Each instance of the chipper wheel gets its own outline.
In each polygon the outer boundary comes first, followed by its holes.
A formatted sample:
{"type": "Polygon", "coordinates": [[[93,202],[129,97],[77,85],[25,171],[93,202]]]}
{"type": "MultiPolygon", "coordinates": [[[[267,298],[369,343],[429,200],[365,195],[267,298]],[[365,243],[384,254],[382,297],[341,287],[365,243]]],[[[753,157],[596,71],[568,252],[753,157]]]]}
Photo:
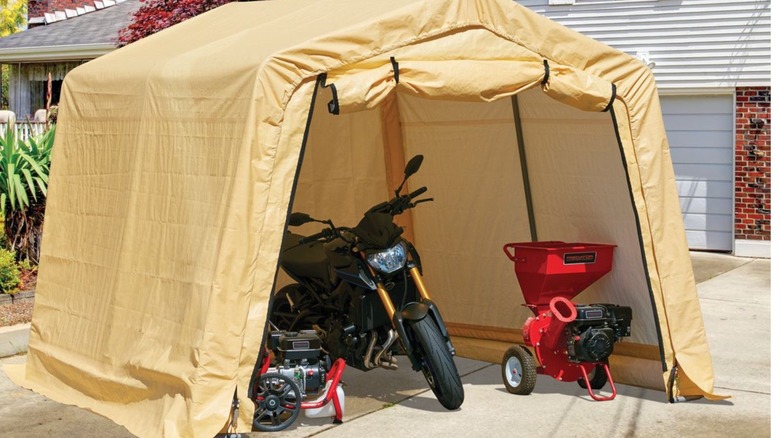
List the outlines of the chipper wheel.
{"type": "Polygon", "coordinates": [[[533,390],[535,386],[537,375],[536,367],[534,359],[530,352],[520,345],[514,345],[505,352],[502,362],[502,374],[503,382],[508,392],[513,394],[526,395],[530,394],[533,390]]]}

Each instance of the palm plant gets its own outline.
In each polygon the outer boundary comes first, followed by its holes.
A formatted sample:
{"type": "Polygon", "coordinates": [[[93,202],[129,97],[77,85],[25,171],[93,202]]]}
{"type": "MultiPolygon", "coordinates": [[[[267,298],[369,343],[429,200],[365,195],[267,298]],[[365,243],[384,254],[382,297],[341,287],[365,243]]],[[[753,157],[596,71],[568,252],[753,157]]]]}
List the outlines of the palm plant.
{"type": "Polygon", "coordinates": [[[0,136],[0,207],[4,220],[4,229],[8,245],[16,253],[19,260],[28,260],[36,265],[39,261],[41,236],[43,223],[50,162],[55,129],[53,127],[42,135],[26,140],[19,139],[14,125],[9,123],[4,134],[0,136]]]}

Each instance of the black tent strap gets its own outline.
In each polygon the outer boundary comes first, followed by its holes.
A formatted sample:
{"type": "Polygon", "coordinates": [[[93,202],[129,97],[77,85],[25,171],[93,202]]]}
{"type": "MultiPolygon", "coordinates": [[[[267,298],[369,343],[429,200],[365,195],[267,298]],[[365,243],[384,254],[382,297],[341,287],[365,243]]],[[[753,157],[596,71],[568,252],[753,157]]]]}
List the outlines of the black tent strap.
{"type": "Polygon", "coordinates": [[[546,59],[543,61],[545,72],[544,76],[541,83],[542,87],[543,86],[548,82],[550,75],[550,69],[548,61],[546,59]]]}
{"type": "Polygon", "coordinates": [[[616,94],[617,90],[616,91],[616,86],[613,82],[611,85],[612,89],[612,94],[610,99],[607,105],[603,111],[602,109],[602,112],[606,112],[610,111],[614,102],[616,98],[616,94]]]}
{"type": "Polygon", "coordinates": [[[328,110],[331,114],[335,115],[339,115],[339,109],[338,94],[337,89],[335,83],[326,84],[327,74],[323,73],[318,76],[318,82],[322,88],[330,88],[333,98],[328,104],[328,110]]]}
{"type": "Polygon", "coordinates": [[[390,57],[390,59],[393,69],[393,74],[396,85],[399,81],[400,72],[399,69],[399,64],[394,57],[390,57]]]}

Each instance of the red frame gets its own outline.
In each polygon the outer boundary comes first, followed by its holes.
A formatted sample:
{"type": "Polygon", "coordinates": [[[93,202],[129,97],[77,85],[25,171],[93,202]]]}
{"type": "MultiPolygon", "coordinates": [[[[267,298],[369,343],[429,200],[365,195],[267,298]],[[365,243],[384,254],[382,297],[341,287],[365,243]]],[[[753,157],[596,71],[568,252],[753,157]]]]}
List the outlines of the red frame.
{"type": "Polygon", "coordinates": [[[341,403],[336,392],[346,365],[344,359],[340,358],[335,361],[335,362],[326,376],[326,381],[333,381],[324,399],[319,401],[305,402],[301,404],[301,409],[314,409],[324,407],[328,402],[333,401],[336,413],[334,417],[334,422],[341,423],[343,414],[341,403]]]}

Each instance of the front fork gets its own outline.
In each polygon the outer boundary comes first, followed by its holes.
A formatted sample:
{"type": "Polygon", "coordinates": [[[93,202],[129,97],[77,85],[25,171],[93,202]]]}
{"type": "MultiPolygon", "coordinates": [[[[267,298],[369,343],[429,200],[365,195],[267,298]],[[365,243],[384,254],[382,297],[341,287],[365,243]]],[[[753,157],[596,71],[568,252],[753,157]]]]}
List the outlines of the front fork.
{"type": "Polygon", "coordinates": [[[438,308],[432,300],[418,268],[413,261],[408,261],[407,268],[420,296],[422,302],[413,302],[408,304],[401,310],[397,311],[387,290],[379,277],[370,265],[367,266],[376,284],[378,293],[392,324],[400,339],[414,370],[419,370],[421,366],[421,361],[417,354],[417,349],[413,347],[412,340],[409,334],[410,327],[404,322],[411,321],[418,321],[430,314],[443,337],[450,353],[455,356],[455,349],[450,339],[442,316],[438,308]]]}
{"type": "MultiPolygon", "coordinates": [[[[374,278],[377,287],[377,291],[388,315],[392,321],[395,314],[397,312],[388,292],[381,281],[377,281],[379,278],[369,264],[368,266],[371,274],[374,278]]],[[[421,298],[428,301],[432,302],[431,298],[424,283],[421,275],[417,266],[410,264],[408,268],[414,283],[421,298]]]]}

